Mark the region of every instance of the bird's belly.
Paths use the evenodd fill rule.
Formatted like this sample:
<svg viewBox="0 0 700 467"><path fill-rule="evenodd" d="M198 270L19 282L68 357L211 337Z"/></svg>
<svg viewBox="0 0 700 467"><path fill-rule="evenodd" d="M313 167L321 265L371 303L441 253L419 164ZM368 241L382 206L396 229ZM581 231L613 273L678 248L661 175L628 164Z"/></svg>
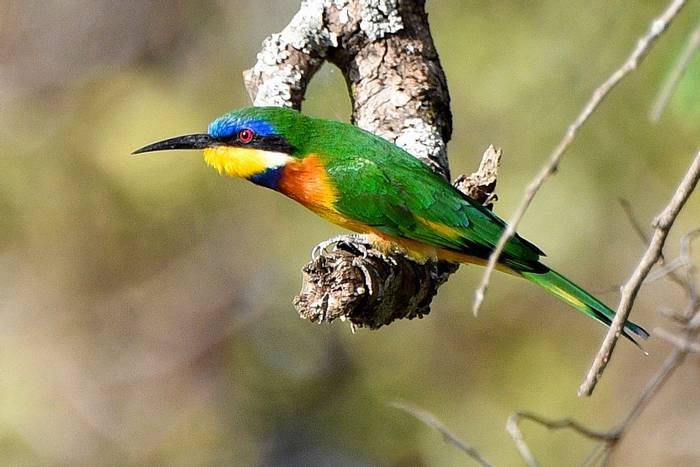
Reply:
<svg viewBox="0 0 700 467"><path fill-rule="evenodd" d="M471 255L467 253L459 252L438 247L421 242L405 238L387 235L366 225L367 230L363 233L369 233L369 239L372 244L381 251L386 253L399 252L422 264L428 261L442 260L456 263L467 264L473 264L483 266L488 265L488 259L483 258ZM498 263L496 269L503 272L519 275L506 265Z"/></svg>
<svg viewBox="0 0 700 467"><path fill-rule="evenodd" d="M399 252L422 264L427 261L444 260L457 263L485 265L488 261L465 253L456 252L407 238L390 236L375 230L369 231L370 237L370 241L380 250L386 252Z"/></svg>
<svg viewBox="0 0 700 467"><path fill-rule="evenodd" d="M337 225L357 233L366 234L372 233L374 229L371 227L363 223L346 217L337 212L333 207L315 204L307 204L301 203L307 208L324 219Z"/></svg>

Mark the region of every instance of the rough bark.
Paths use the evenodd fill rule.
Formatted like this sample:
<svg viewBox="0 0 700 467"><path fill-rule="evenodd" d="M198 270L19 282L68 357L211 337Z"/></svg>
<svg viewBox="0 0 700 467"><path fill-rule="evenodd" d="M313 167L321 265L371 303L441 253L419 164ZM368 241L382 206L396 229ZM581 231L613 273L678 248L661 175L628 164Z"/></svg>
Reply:
<svg viewBox="0 0 700 467"><path fill-rule="evenodd" d="M337 65L345 78L353 105L353 123L397 144L449 180L449 170L446 148L452 129L447 84L430 34L424 0L306 0L284 30L267 38L253 68L244 73L245 83L254 105L273 105L300 108L308 83L325 60ZM398 253L389 255L379 252L361 236L342 236L335 240L330 248L320 248L320 255L303 268L304 284L294 303L300 315L313 321L330 321L336 318L348 319L354 326L376 328L398 319L420 317L429 312L432 298L458 265L444 262L417 263ZM492 201L500 152L489 149L485 155L482 169L470 177L461 177L458 187L476 199Z"/></svg>

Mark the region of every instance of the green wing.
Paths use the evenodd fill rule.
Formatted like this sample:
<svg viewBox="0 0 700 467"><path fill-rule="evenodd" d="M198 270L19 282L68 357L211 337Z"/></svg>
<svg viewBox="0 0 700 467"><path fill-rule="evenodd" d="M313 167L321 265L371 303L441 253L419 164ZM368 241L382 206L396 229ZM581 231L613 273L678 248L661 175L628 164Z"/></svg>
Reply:
<svg viewBox="0 0 700 467"><path fill-rule="evenodd" d="M389 143L383 144L374 140L372 145L365 146L363 154L352 157L344 156L329 158L327 169L340 194L335 208L343 215L374 227L388 234L419 241L436 246L485 258L491 253L505 228L505 223L495 215L459 192L421 162ZM543 253L534 245L516 235L509 241L504 251L505 258L522 265L534 264Z"/></svg>

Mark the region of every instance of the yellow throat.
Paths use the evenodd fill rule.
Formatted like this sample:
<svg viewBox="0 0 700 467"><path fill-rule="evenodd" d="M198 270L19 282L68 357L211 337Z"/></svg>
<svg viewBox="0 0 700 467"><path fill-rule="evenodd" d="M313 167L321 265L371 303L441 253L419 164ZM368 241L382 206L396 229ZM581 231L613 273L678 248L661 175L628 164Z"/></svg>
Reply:
<svg viewBox="0 0 700 467"><path fill-rule="evenodd" d="M268 169L283 166L294 158L284 153L267 151L249 148L222 146L215 147L204 149L203 153L205 162L210 166L217 170L220 174L225 174L229 176L248 178L256 174L261 173Z"/></svg>

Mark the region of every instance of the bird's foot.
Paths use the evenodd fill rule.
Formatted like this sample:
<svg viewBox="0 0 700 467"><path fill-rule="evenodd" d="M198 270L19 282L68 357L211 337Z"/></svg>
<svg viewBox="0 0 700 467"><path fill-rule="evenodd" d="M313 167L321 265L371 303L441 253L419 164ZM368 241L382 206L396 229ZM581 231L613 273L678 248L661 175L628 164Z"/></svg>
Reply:
<svg viewBox="0 0 700 467"><path fill-rule="evenodd" d="M346 240L342 240L338 243L342 243L348 247L355 254L361 255L363 259L367 258L370 247L368 245L368 240L367 236L359 234L350 234L349 237L358 241L349 244Z"/></svg>
<svg viewBox="0 0 700 467"><path fill-rule="evenodd" d="M347 234L343 235L338 235L319 243L312 249L311 256L312 261L316 260L323 254L329 252L331 248L341 243L347 243L346 241L347 237L358 239L362 239L362 236L358 234ZM367 254L367 249L364 245L358 244L353 244L352 247L357 249L365 258Z"/></svg>

